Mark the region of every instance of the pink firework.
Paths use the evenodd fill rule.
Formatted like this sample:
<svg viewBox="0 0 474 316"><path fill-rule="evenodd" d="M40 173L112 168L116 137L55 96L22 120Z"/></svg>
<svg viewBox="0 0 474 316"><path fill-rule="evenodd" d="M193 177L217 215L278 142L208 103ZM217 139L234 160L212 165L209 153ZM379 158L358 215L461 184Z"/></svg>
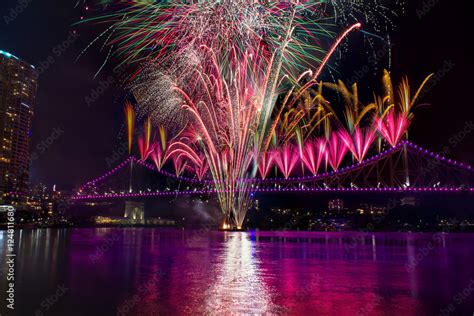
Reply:
<svg viewBox="0 0 474 316"><path fill-rule="evenodd" d="M273 152L273 156L277 166L284 176L286 180L289 177L297 163L299 158L298 154L291 145L287 145L282 148Z"/></svg>
<svg viewBox="0 0 474 316"><path fill-rule="evenodd" d="M183 174L186 169L188 165L187 161L181 156L177 155L172 157L173 165L175 170L176 176L180 176Z"/></svg>
<svg viewBox="0 0 474 316"><path fill-rule="evenodd" d="M167 153L163 152L162 148L159 144L155 143L152 147L153 147L152 151L150 155L150 156L156 167L158 171L160 171L165 163L166 162L165 158L166 154Z"/></svg>
<svg viewBox="0 0 474 316"><path fill-rule="evenodd" d="M194 171L199 180L203 180L207 173L209 169L209 166L206 161L204 156L201 156L201 163L193 166Z"/></svg>
<svg viewBox="0 0 474 316"><path fill-rule="evenodd" d="M190 145L180 141L176 141L170 144L166 157L165 155L165 160L169 159L171 157L175 162L177 159L181 159L183 158L190 161L193 165L200 165L202 164L202 160L201 158Z"/></svg>
<svg viewBox="0 0 474 316"><path fill-rule="evenodd" d="M311 141L304 143L304 144L301 150L300 157L302 161L306 167L314 176L317 174L326 151L326 141L323 139L319 139L315 141Z"/></svg>
<svg viewBox="0 0 474 316"><path fill-rule="evenodd" d="M375 139L376 130L372 128L362 129L358 126L356 126L353 134L351 135L347 130L343 130L339 131L339 137L345 144L351 152L356 161L361 161L366 157L367 153Z"/></svg>
<svg viewBox="0 0 474 316"><path fill-rule="evenodd" d="M164 159L166 160L170 158L172 159L175 170L177 176L179 176L187 169L194 171L198 174L205 174L207 170L203 170L205 164L206 164L203 160L195 151L191 146L183 142L179 141L174 141L169 147L167 154Z"/></svg>
<svg viewBox="0 0 474 316"><path fill-rule="evenodd" d="M138 139L138 144L141 160L145 161L150 155L151 153L152 155L153 150L147 142L145 138L142 136L141 135Z"/></svg>
<svg viewBox="0 0 474 316"><path fill-rule="evenodd" d="M338 169L344 158L348 150L347 146L341 138L339 133L334 132L328 141L327 146L327 150L328 156L327 154L328 161L335 172Z"/></svg>
<svg viewBox="0 0 474 316"><path fill-rule="evenodd" d="M161 170L166 161L166 157L168 148L167 147L168 145L166 137L166 131L163 127L159 127L159 136L160 136L157 142L153 143L151 146L151 151L150 156L156 167L159 171Z"/></svg>
<svg viewBox="0 0 474 316"><path fill-rule="evenodd" d="M258 167L259 173L262 179L266 178L271 169L274 164L274 158L272 154L265 152L263 152L260 156Z"/></svg>
<svg viewBox="0 0 474 316"><path fill-rule="evenodd" d="M143 136L139 137L138 142L139 149L141 157L141 160L145 161L149 157L153 150L151 143L152 133L152 126L151 119L149 118L145 121L144 126L144 132Z"/></svg>
<svg viewBox="0 0 474 316"><path fill-rule="evenodd" d="M396 146L403 136L403 134L407 131L410 122L405 113L399 112L398 113L392 109L387 114L385 117L380 117L376 119L376 125L377 129L385 139L392 147Z"/></svg>

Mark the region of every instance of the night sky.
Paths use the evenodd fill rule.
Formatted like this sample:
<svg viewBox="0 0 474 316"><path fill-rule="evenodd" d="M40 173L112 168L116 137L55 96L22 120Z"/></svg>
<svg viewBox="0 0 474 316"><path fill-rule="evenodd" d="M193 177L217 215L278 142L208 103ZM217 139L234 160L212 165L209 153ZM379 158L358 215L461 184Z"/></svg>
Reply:
<svg viewBox="0 0 474 316"><path fill-rule="evenodd" d="M11 10L20 4L15 0L2 0L0 6L0 49L11 53L44 70L40 76L32 135L33 139L33 150L39 157L32 162L32 183L57 184L59 188L71 189L103 173L108 169L106 158L111 159L114 151L119 150L121 142L117 137L123 127L123 102L125 93L121 84L112 78L112 67L107 66L97 78L93 78L107 54L106 50L100 52L100 46L95 46L75 63L77 56L103 28L92 25L73 27L83 13L82 7L74 9L77 0L24 0L26 6L15 19L9 21ZM432 105L419 108L410 133L411 140L431 150L441 151L444 146L450 144L449 140L464 128L466 121L474 120L471 97L473 65L472 45L466 40L472 39L468 5L468 1L457 1L455 6L452 1L443 0L435 1L407 0L406 12L394 21L399 25L392 35L392 73L396 83L401 75L408 75L413 87L420 83L428 73L439 71L444 66L452 68L420 101ZM346 79L368 62L365 48L356 34L348 47L347 55L340 61L338 77ZM474 164L474 133L469 133L452 151L449 157ZM372 69L364 76L359 89L370 91L380 89L379 81L383 68L388 66L388 57L383 57L378 64L377 77ZM87 105L86 97L91 97L101 82L105 84L110 81L111 85L93 104ZM421 19L417 15L417 10L421 10L424 2L436 4ZM74 29L78 35L71 34Z"/></svg>

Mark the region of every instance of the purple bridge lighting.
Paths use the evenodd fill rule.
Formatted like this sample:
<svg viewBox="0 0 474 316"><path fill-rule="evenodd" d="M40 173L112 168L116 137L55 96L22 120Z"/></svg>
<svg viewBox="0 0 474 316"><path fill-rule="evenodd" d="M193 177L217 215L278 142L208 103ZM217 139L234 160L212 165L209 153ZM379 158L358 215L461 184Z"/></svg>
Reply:
<svg viewBox="0 0 474 316"><path fill-rule="evenodd" d="M366 160L332 171L325 171L313 176L304 175L304 170L299 170L300 173L287 178L280 177L281 173L275 172L276 177L262 179L257 177L242 179L240 181L252 182L251 191L257 193L289 193L293 192L310 193L332 192L351 193L362 193L366 192L381 193L445 193L474 192L474 168L469 165L452 160L430 151L408 141L402 141L397 145ZM133 157L129 158L105 174L84 184L73 198L77 201L112 199L145 198L151 198L182 195L205 195L219 193L214 187L214 181L180 176L161 170L157 170L153 165ZM142 182L142 178L150 178L155 177Z"/></svg>

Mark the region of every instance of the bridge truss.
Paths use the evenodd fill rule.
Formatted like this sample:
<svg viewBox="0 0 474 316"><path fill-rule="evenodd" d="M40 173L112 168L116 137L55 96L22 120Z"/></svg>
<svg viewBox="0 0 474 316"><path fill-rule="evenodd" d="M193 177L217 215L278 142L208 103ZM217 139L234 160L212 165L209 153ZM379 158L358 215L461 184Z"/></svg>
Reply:
<svg viewBox="0 0 474 316"><path fill-rule="evenodd" d="M304 175L304 168L299 176L287 178L278 177L263 179L255 178L243 179L240 181L250 181L253 192L305 192L309 193L322 192L437 192L442 193L465 192L474 192L474 168L469 165L452 160L422 148L408 141L402 141L398 145L361 162L353 164L335 171L328 171L312 176ZM202 180L178 176L164 171L159 171L152 165L131 157L102 176L86 183L72 199L80 200L112 199L202 194L212 194L216 193L213 180Z"/></svg>

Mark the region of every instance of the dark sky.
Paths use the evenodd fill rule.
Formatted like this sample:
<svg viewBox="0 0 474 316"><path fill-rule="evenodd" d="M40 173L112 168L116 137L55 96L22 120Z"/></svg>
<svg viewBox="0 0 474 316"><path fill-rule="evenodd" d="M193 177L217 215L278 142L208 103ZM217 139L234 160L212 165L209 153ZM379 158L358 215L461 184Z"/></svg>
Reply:
<svg viewBox="0 0 474 316"><path fill-rule="evenodd" d="M37 66L45 68L40 77L33 129L33 150L39 155L32 165L32 181L50 185L56 184L61 188L72 188L104 172L107 168L106 158L110 159L121 143L117 138L123 123L123 105L124 91L116 79L92 105L87 105L86 98L112 75L111 67L107 67L98 78L93 79L107 53L95 45L85 56L75 63L75 59L93 38L92 34L99 34L102 28L92 25L77 28L70 26L78 21L83 12L81 8L74 9L77 0L24 0L27 6L23 9L17 0L2 0L0 6L0 49L7 51ZM449 139L462 130L466 122L474 119L470 94L472 88L473 52L467 40L472 39L472 32L467 1L457 1L457 6L451 1L443 0L435 1L407 0L406 12L394 21L399 25L392 35L392 73L396 79L407 74L414 86L430 73L442 69L446 62L454 66L421 100L432 105L418 109L411 131L411 139L422 146L437 151L449 144ZM355 36L354 43L349 45L346 57L340 61L340 77L347 79L367 63L366 49ZM454 148L451 157L474 164L474 137L472 132ZM387 57L380 60L376 77L373 69L363 77L360 87L372 91L380 88L381 69L387 66ZM418 17L417 10L422 10L424 2L436 3L422 18ZM12 8L18 8L19 15L13 20L9 19ZM71 30L77 30L78 38L70 35ZM48 139L53 141L47 147ZM63 44L64 49L57 47ZM54 133L55 129L62 132Z"/></svg>

